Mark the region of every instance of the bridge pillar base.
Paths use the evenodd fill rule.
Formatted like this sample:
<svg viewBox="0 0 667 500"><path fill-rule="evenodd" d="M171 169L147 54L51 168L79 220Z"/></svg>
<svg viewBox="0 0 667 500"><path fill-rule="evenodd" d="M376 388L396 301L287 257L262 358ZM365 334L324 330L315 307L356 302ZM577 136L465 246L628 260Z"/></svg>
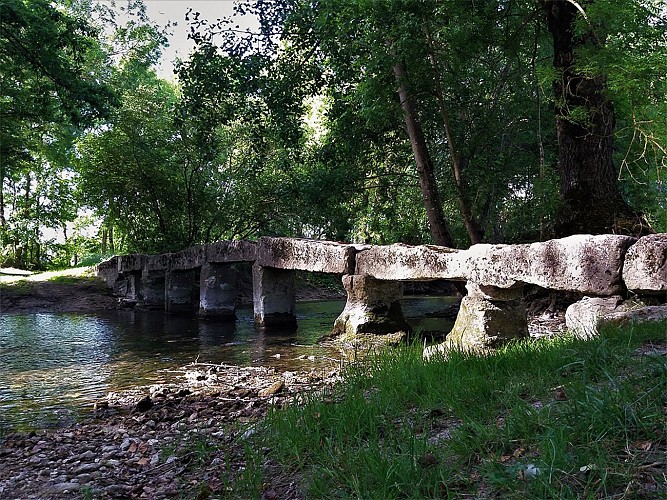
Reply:
<svg viewBox="0 0 667 500"><path fill-rule="evenodd" d="M165 288L165 311L169 313L182 314L190 314L194 312L195 306L199 301L199 292L196 285L196 270L185 270L183 271L170 271L166 273Z"/></svg>
<svg viewBox="0 0 667 500"><path fill-rule="evenodd" d="M527 315L524 307L520 300L523 293L523 286L506 289L488 286L481 286L469 281L466 287L469 293L462 300L455 324L444 343L428 347L424 352L424 357L429 358L437 354L444 354L452 350L471 352L482 354L491 352L501 346L512 340L528 337Z"/></svg>
<svg viewBox="0 0 667 500"><path fill-rule="evenodd" d="M267 267L254 264L252 269L253 279L253 300L255 325L262 328L287 329L297 329L295 310L295 271Z"/></svg>
<svg viewBox="0 0 667 500"><path fill-rule="evenodd" d="M144 269L141 274L139 290L140 307L151 309L161 309L165 307L165 288L166 272L163 270L150 270Z"/></svg>
<svg viewBox="0 0 667 500"><path fill-rule="evenodd" d="M199 312L200 317L232 320L236 319L235 309L236 295L236 271L230 264L223 264L207 263L201 267L200 282L200 289Z"/></svg>
<svg viewBox="0 0 667 500"><path fill-rule="evenodd" d="M399 281L378 280L367 275L343 275L343 284L347 293L347 302L343 311L335 321L332 335L348 338L352 338L365 334L375 334L380 335L395 334L399 332L409 333L412 329L403 316L400 300L403 295L403 284Z"/></svg>

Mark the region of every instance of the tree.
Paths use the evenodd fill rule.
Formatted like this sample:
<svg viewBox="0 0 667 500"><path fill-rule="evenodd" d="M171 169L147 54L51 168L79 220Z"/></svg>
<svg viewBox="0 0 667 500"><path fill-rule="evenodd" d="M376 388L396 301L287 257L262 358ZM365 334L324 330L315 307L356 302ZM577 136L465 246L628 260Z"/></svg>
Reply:
<svg viewBox="0 0 667 500"><path fill-rule="evenodd" d="M79 129L107 115L115 101L113 93L100 76L104 65L90 63L99 59L101 54L96 30L89 22L85 14L45 0L1 0L0 5L0 195L0 247L5 255L17 265L41 266L39 249L40 227L46 225L58 227L72 215L70 209L60 212L63 220L55 221L43 208L57 206L61 200L53 193L47 196L40 186L60 186L69 182L63 155ZM32 262L25 261L26 249L35 248Z"/></svg>
<svg viewBox="0 0 667 500"><path fill-rule="evenodd" d="M553 39L553 65L556 72L553 85L556 113L561 206L557 217L556 234L562 236L578 233L604 233L643 234L649 230L643 215L628 205L617 184L618 169L614 162L614 138L617 118L613 101L608 86L610 68L596 67L595 57L603 53L608 37L612 33L606 22L611 16L620 16L618 11L612 13L611 9L618 6L616 2L578 2L574 0L540 0L546 14L547 25ZM602 16L589 17L586 12L592 13L599 3L608 9L607 20ZM627 8L623 14L632 13L635 20L638 12L645 11L640 2L627 2L634 4L629 13ZM627 40L631 33L627 32L621 35ZM622 64L614 69L623 71Z"/></svg>

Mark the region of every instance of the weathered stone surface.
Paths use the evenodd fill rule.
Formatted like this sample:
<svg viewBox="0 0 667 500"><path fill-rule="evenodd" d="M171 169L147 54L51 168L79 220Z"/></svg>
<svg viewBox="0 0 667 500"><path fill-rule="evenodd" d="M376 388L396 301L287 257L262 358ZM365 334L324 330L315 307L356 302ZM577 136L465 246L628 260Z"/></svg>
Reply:
<svg viewBox="0 0 667 500"><path fill-rule="evenodd" d="M97 276L101 277L107 284L107 286L112 287L118 278L118 256L113 256L108 259L100 263L96 267L96 272Z"/></svg>
<svg viewBox="0 0 667 500"><path fill-rule="evenodd" d="M202 267L200 277L200 293L199 316L209 318L228 319L232 320L236 318L235 310L236 290L236 271L230 264L223 264L207 263Z"/></svg>
<svg viewBox="0 0 667 500"><path fill-rule="evenodd" d="M403 286L401 282L389 282L362 275L345 275L342 280L347 293L347 302L344 309L335 322L332 334L346 338L352 338L360 334L390 334L398 332L410 332L411 328L403 316L400 300L403 294Z"/></svg>
<svg viewBox="0 0 667 500"><path fill-rule="evenodd" d="M119 256L117 261L118 263L118 273L124 273L137 271L141 271L144 267L148 255L140 254L130 254L128 255Z"/></svg>
<svg viewBox="0 0 667 500"><path fill-rule="evenodd" d="M586 297L568 307L566 311L566 326L572 333L581 338L591 338L598 335L601 329L610 325L618 326L635 322L645 322L650 321L665 322L665 332L667 336L667 306L648 306L640 301L630 300L624 301L620 295L610 297Z"/></svg>
<svg viewBox="0 0 667 500"><path fill-rule="evenodd" d="M171 270L177 271L193 269L200 267L206 263L207 259L207 245L197 245L176 253L171 254Z"/></svg>
<svg viewBox="0 0 667 500"><path fill-rule="evenodd" d="M608 297L585 297L581 300L567 307L565 318L566 322L566 327L577 336L583 338L589 338L597 335L601 320L604 316L614 311L624 301L620 295Z"/></svg>
<svg viewBox="0 0 667 500"><path fill-rule="evenodd" d="M424 351L424 355L427 359L439 353L443 354L451 350L469 351L483 354L494 350L512 340L528 337L528 328L526 311L522 303L517 300L488 300L488 295L479 291L479 287L473 283L466 285L470 294L463 298L455 324L444 343L429 347ZM510 298L503 295L503 299Z"/></svg>
<svg viewBox="0 0 667 500"><path fill-rule="evenodd" d="M254 262L257 257L257 245L254 241L238 240L232 241L220 241L207 245L207 261L211 263L249 262Z"/></svg>
<svg viewBox="0 0 667 500"><path fill-rule="evenodd" d="M632 291L639 294L667 294L667 234L662 233L642 237L632 246L628 250L623 268L623 279L627 288Z"/></svg>
<svg viewBox="0 0 667 500"><path fill-rule="evenodd" d="M256 262L253 266L253 301L255 324L261 327L292 329L297 327L295 312L296 301L295 296L295 280L294 271L261 266Z"/></svg>
<svg viewBox="0 0 667 500"><path fill-rule="evenodd" d="M367 274L379 279L394 280L421 280L436 279L467 280L486 286L510 288L525 284L533 284L551 289L599 295L609 295L622 291L621 269L625 252L635 240L629 237L616 235L575 235L570 237L527 245L475 245L467 250L455 250L442 247L424 246L412 247L405 245L374 246L359 253L356 260L356 274Z"/></svg>
<svg viewBox="0 0 667 500"><path fill-rule="evenodd" d="M527 245L518 245L507 248L517 247L516 253L509 251L515 261L515 277L521 281L556 290L579 292L592 295L613 295L621 292L623 288L621 273L625 252L637 239L625 236L624 235L575 235L561 239Z"/></svg>
<svg viewBox="0 0 667 500"><path fill-rule="evenodd" d="M171 253L165 253L167 254L150 255L146 257L144 264L144 270L155 271L165 271L170 268L171 260Z"/></svg>
<svg viewBox="0 0 667 500"><path fill-rule="evenodd" d="M385 280L420 281L439 279L463 280L467 279L462 270L452 268L456 263L455 256L463 251L443 247L427 245L413 246L399 243L385 246L371 246L358 252L356 256L356 268L354 274L359 275L366 275Z"/></svg>
<svg viewBox="0 0 667 500"><path fill-rule="evenodd" d="M139 284L139 299L142 307L150 309L160 309L165 307L165 295L166 271L162 270L154 270L147 267L142 271Z"/></svg>
<svg viewBox="0 0 667 500"><path fill-rule="evenodd" d="M318 272L345 274L353 273L355 255L358 249L364 247L327 241L287 238L278 238L264 237L259 240L257 262L263 266L284 269L304 270Z"/></svg>
<svg viewBox="0 0 667 500"><path fill-rule="evenodd" d="M194 270L187 270L183 271L171 271L166 274L165 301L165 310L170 313L192 313L199 302L199 292L196 282L195 284L196 274Z"/></svg>

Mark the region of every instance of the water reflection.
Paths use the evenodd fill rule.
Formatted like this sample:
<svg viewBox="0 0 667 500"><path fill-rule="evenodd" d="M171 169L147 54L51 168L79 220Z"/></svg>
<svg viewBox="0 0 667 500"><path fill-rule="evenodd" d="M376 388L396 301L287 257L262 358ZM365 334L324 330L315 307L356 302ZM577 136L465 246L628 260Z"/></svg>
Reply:
<svg viewBox="0 0 667 500"><path fill-rule="evenodd" d="M237 310L237 322L230 323L167 315L157 312L114 311L95 315L59 314L0 314L0 429L27 429L67 423L110 390L120 390L136 386L171 381L175 375L169 371L193 361L233 364L242 366L257 365L274 367L282 371L316 367L338 354L316 343L320 337L330 332L333 322L344 306L343 300L297 304L298 331L268 333L254 330L252 309ZM404 305L406 316L414 318L411 322L418 327L421 321L426 329L449 329L451 322L438 318L430 318L450 302L446 299L422 299L407 299ZM435 320L435 326L425 326Z"/></svg>

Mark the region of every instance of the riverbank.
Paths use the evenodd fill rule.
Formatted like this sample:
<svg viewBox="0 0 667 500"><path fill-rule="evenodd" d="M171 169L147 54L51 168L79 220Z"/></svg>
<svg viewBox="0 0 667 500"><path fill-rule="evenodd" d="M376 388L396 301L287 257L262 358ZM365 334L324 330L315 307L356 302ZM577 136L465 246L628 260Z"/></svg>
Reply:
<svg viewBox="0 0 667 500"><path fill-rule="evenodd" d="M0 442L0 498L25 499L104 498L280 498L363 497L560 498L602 497L657 498L667 493L667 442L664 399L667 395L667 345L663 325L655 324L606 332L601 337L587 341L567 336L521 342L491 356L451 355L450 359L424 362L419 346L394 348L356 363L315 372L278 372L270 369L201 364L182 368L182 383L148 387L109 396L97 404L96 415L68 428L5 436Z"/></svg>
<svg viewBox="0 0 667 500"><path fill-rule="evenodd" d="M234 496L230 487L247 468L245 447L257 424L271 409L284 407L295 402L301 395L332 386L339 378L337 367L315 371L283 372L265 368L193 364L182 368L182 382L178 384L155 385L121 393L109 393L106 398L97 402L93 416L67 428L4 436L0 441L0 498L26 499L97 498L200 498ZM275 484L276 498L297 498L289 485Z"/></svg>

